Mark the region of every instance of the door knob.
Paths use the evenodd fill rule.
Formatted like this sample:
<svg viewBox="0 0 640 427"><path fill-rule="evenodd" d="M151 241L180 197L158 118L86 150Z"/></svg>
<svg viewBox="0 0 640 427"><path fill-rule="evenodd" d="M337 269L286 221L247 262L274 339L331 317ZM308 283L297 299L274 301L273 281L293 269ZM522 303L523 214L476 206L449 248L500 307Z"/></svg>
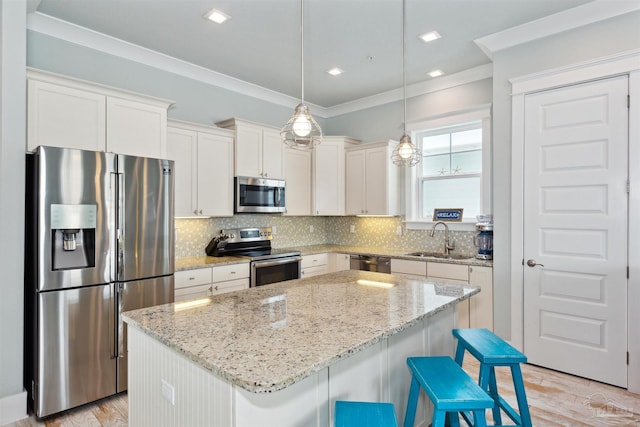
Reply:
<svg viewBox="0 0 640 427"><path fill-rule="evenodd" d="M536 263L536 261L532 259L528 259L530 260L527 260L527 266L532 267L538 266L545 267L543 266L545 265Z"/></svg>

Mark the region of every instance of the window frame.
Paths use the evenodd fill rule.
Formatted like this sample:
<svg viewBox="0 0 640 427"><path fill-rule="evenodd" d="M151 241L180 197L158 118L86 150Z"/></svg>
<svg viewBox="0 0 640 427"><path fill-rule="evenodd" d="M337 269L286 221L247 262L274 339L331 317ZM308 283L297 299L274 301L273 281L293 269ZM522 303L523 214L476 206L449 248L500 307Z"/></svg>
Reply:
<svg viewBox="0 0 640 427"><path fill-rule="evenodd" d="M410 133L413 141L420 143L416 139L416 133L432 129L451 127L462 125L472 122L481 122L482 132L482 162L481 185L481 213L492 213L492 206L491 183L492 178L491 159L491 105L486 105L478 108L415 121L407 124L407 129ZM431 218L420 218L419 214L422 204L421 183L424 178L418 178L418 166L407 169L405 176L405 208L406 216L405 221L407 229L428 229L434 224ZM460 222L447 223L452 230L475 230L475 219L467 219Z"/></svg>

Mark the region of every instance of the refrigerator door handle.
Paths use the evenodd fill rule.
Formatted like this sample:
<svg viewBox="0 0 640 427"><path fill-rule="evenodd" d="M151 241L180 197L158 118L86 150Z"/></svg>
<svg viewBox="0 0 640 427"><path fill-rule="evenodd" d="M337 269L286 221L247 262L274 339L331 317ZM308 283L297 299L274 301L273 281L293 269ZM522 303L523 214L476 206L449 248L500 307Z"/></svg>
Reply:
<svg viewBox="0 0 640 427"><path fill-rule="evenodd" d="M110 329L109 344L110 359L116 359L117 357L115 346L116 336L115 327L109 327L109 331ZM109 318L108 320L110 325L115 325L115 321L114 310L115 310L114 303L114 297L113 293L115 284L114 285L109 286L110 299L109 310Z"/></svg>
<svg viewBox="0 0 640 427"><path fill-rule="evenodd" d="M124 221L125 217L124 204L125 203L124 196L124 177L122 173L116 173L116 201L117 205L116 216L116 272L115 270L116 275L115 280L119 281L124 279L124 250L125 246L124 237L125 226Z"/></svg>
<svg viewBox="0 0 640 427"><path fill-rule="evenodd" d="M117 287L117 314L118 318L117 325L117 339L118 343L117 347L117 357L121 358L125 356L124 351L124 323L122 319L123 300L122 302L123 284L118 282Z"/></svg>

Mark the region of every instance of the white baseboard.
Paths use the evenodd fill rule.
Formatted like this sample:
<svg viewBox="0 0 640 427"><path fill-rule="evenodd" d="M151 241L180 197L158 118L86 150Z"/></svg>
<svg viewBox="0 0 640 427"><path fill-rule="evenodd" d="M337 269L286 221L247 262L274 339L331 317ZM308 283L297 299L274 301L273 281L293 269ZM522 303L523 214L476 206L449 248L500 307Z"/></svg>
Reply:
<svg viewBox="0 0 640 427"><path fill-rule="evenodd" d="M27 392L24 391L20 393L0 398L0 426L2 426L22 419L27 418Z"/></svg>

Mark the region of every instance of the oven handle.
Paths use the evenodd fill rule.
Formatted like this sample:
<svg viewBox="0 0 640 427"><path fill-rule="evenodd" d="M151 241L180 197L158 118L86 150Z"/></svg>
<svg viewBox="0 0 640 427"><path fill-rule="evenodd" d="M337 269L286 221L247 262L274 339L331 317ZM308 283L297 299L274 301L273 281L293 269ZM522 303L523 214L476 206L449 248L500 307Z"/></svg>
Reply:
<svg viewBox="0 0 640 427"><path fill-rule="evenodd" d="M262 268L280 265L285 264L302 261L302 257L286 257L288 258L284 258L273 261L269 260L265 261L254 261L252 265L256 268Z"/></svg>

